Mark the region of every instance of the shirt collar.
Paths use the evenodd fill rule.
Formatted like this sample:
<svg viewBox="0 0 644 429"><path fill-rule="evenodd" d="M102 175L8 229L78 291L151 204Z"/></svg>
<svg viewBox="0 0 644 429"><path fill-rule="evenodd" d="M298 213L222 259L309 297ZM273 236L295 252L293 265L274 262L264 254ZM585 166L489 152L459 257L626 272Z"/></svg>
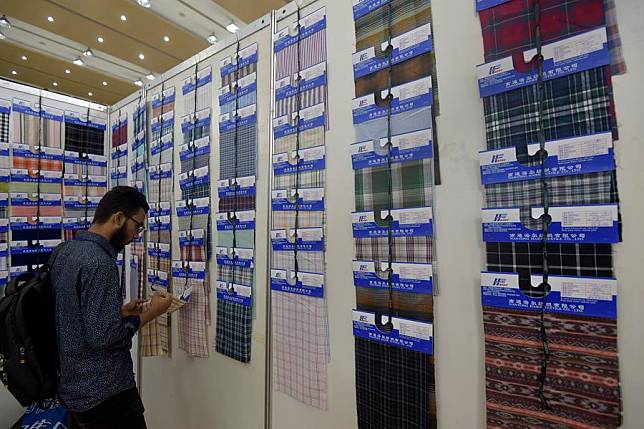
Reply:
<svg viewBox="0 0 644 429"><path fill-rule="evenodd" d="M89 231L80 231L77 236L76 240L89 241L94 242L103 248L113 259L117 259L118 252L107 239L100 235Z"/></svg>

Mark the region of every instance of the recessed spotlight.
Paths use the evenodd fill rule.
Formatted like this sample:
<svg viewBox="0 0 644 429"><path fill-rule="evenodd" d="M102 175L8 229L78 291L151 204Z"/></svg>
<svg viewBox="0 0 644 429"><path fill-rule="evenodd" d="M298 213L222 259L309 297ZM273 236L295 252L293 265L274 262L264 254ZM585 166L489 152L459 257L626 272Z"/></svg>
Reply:
<svg viewBox="0 0 644 429"><path fill-rule="evenodd" d="M88 96L91 96L89 97L93 96L93 93L92 92L88 92Z"/></svg>
<svg viewBox="0 0 644 429"><path fill-rule="evenodd" d="M97 40L99 43L103 43L104 41L103 37L99 36L97 39Z"/></svg>
<svg viewBox="0 0 644 429"><path fill-rule="evenodd" d="M215 34L214 33L210 35L207 38L208 43L213 44L217 42L217 38Z"/></svg>
<svg viewBox="0 0 644 429"><path fill-rule="evenodd" d="M140 87L143 86L143 82L141 80L137 80L133 82L135 85Z"/></svg>
<svg viewBox="0 0 644 429"><path fill-rule="evenodd" d="M2 15L0 18L0 26L2 26L6 28L11 28L11 24L6 15Z"/></svg>
<svg viewBox="0 0 644 429"><path fill-rule="evenodd" d="M88 49L84 51L82 55L86 57L90 57L93 56L93 52L88 47Z"/></svg>
<svg viewBox="0 0 644 429"><path fill-rule="evenodd" d="M68 69L66 69L65 72L66 74L70 74L72 72Z"/></svg>
<svg viewBox="0 0 644 429"><path fill-rule="evenodd" d="M169 36L164 36L163 39L165 42L169 42L170 40Z"/></svg>
<svg viewBox="0 0 644 429"><path fill-rule="evenodd" d="M232 22L226 26L227 31L228 31L231 33L237 33L235 32L239 31L239 27L233 22Z"/></svg>
<svg viewBox="0 0 644 429"><path fill-rule="evenodd" d="M54 86L58 86L58 83L57 82L53 82L52 85Z"/></svg>
<svg viewBox="0 0 644 429"><path fill-rule="evenodd" d="M150 8L151 6L151 1L149 0L137 0L137 3L141 6L145 8Z"/></svg>
<svg viewBox="0 0 644 429"><path fill-rule="evenodd" d="M47 21L51 23L52 22L54 22L54 18L52 16L48 16L47 19Z"/></svg>
<svg viewBox="0 0 644 429"><path fill-rule="evenodd" d="M17 71L16 70L12 70L11 73L13 75L17 75Z"/></svg>
<svg viewBox="0 0 644 429"><path fill-rule="evenodd" d="M120 17L121 21L126 21L127 19L128 18L124 15L121 15Z"/></svg>
<svg viewBox="0 0 644 429"><path fill-rule="evenodd" d="M84 63L80 57L73 60L73 64L77 65L78 66L83 66L84 64Z"/></svg>
<svg viewBox="0 0 644 429"><path fill-rule="evenodd" d="M142 53L141 52L138 56L138 57L140 60L144 60L145 58L144 54Z"/></svg>
<svg viewBox="0 0 644 429"><path fill-rule="evenodd" d="M22 55L21 58L22 60L27 61L28 58L24 55Z"/></svg>
<svg viewBox="0 0 644 429"><path fill-rule="evenodd" d="M151 74L146 75L146 79L150 80L154 80L155 78L154 74L150 73Z"/></svg>
<svg viewBox="0 0 644 429"><path fill-rule="evenodd" d="M103 86L107 86L109 84L105 81L103 81L102 84Z"/></svg>

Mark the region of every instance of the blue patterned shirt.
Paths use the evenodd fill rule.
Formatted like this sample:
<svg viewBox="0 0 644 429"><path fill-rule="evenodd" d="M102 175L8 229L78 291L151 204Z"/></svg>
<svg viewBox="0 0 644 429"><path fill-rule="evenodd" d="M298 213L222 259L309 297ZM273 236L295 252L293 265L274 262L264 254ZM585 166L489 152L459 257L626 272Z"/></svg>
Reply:
<svg viewBox="0 0 644 429"><path fill-rule="evenodd" d="M87 231L80 232L75 240L64 244L53 265L51 275L55 298L56 331L60 361L60 373L58 393L63 403L71 410L77 412L87 411L109 398L123 391L135 387L135 382L130 349L140 321L138 317L123 318L121 311L123 303L122 288L116 261L117 252L108 240L97 234Z"/></svg>

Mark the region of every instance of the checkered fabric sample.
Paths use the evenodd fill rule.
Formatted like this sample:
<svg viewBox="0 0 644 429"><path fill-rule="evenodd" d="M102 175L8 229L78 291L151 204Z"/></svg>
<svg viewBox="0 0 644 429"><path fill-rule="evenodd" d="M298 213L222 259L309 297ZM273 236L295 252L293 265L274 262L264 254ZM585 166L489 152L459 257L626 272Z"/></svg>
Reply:
<svg viewBox="0 0 644 429"><path fill-rule="evenodd" d="M0 113L0 143L5 143L9 142L9 123L10 123L9 119L10 115L7 113Z"/></svg>
<svg viewBox="0 0 644 429"><path fill-rule="evenodd" d="M297 254L298 272L303 272L321 274L325 274L325 267L324 252L312 251L298 251ZM290 271L295 271L295 252L291 251L272 251L272 268Z"/></svg>
<svg viewBox="0 0 644 429"><path fill-rule="evenodd" d="M215 350L219 353L246 364L251 361L252 323L252 308L218 299L217 304L216 345Z"/></svg>
<svg viewBox="0 0 644 429"><path fill-rule="evenodd" d="M325 221L325 212L321 211L300 211L297 215L298 225L299 228L320 228L325 226L324 219ZM272 229L295 229L296 211L272 211Z"/></svg>
<svg viewBox="0 0 644 429"><path fill-rule="evenodd" d="M219 143L220 151L220 180L256 175L257 159L257 127L255 123L243 126L239 126L235 130L223 133L220 137Z"/></svg>
<svg viewBox="0 0 644 429"><path fill-rule="evenodd" d="M190 357L205 358L209 357L208 335L209 313L209 296L210 292L208 282L201 281L193 279L177 279L173 283L175 296L180 296L187 288L192 287L191 300L183 307L178 312L179 348L187 353Z"/></svg>
<svg viewBox="0 0 644 429"><path fill-rule="evenodd" d="M432 128L432 111L431 107L422 107L411 111L393 115L391 121L391 135L397 135ZM388 137L388 123L387 118L379 118L362 123L354 126L355 134L355 142L361 142Z"/></svg>
<svg viewBox="0 0 644 429"><path fill-rule="evenodd" d="M104 140L104 131L93 127L69 123L65 123L65 142L64 147L66 151L72 151L80 153L86 153L98 155L105 155Z"/></svg>
<svg viewBox="0 0 644 429"><path fill-rule="evenodd" d="M295 152L297 148L304 149L325 145L325 131L324 127L317 127L309 130L302 131L298 134L292 134L288 136L275 139L274 144L274 153Z"/></svg>
<svg viewBox="0 0 644 429"><path fill-rule="evenodd" d="M231 73L227 75L222 78L222 85L224 86L229 85L233 82L249 75L257 71L257 63L251 63L237 70L237 72Z"/></svg>

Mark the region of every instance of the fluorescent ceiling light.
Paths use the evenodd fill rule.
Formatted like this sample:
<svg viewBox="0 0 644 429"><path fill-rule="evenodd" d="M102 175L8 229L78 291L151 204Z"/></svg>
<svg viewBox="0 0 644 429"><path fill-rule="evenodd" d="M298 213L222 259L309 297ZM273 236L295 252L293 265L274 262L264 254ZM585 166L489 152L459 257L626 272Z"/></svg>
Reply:
<svg viewBox="0 0 644 429"><path fill-rule="evenodd" d="M54 22L54 18L52 16L48 16L47 18L48 22Z"/></svg>
<svg viewBox="0 0 644 429"><path fill-rule="evenodd" d="M77 59L73 60L73 64L77 65L78 66L83 66L84 64L84 63L81 58L75 58Z"/></svg>
<svg viewBox="0 0 644 429"><path fill-rule="evenodd" d="M170 40L169 36L164 36L163 39L165 42L169 42Z"/></svg>
<svg viewBox="0 0 644 429"><path fill-rule="evenodd" d="M82 55L86 57L90 57L93 56L93 52L88 47L88 49L84 51Z"/></svg>
<svg viewBox="0 0 644 429"><path fill-rule="evenodd" d="M141 6L145 8L150 8L151 6L151 1L149 0L137 0L137 3Z"/></svg>
<svg viewBox="0 0 644 429"><path fill-rule="evenodd" d="M210 35L207 38L208 43L212 44L216 43L217 39L216 35L214 33Z"/></svg>
<svg viewBox="0 0 644 429"><path fill-rule="evenodd" d="M22 55L21 59L25 61L29 60L28 59L25 55Z"/></svg>
<svg viewBox="0 0 644 429"><path fill-rule="evenodd" d="M150 73L151 74L146 75L146 79L150 80L154 80L155 78L154 74Z"/></svg>
<svg viewBox="0 0 644 429"><path fill-rule="evenodd" d="M143 82L141 80L137 80L133 82L136 86L143 86Z"/></svg>
<svg viewBox="0 0 644 429"><path fill-rule="evenodd" d="M2 15L0 18L0 26L2 26L6 28L11 28L11 24L10 22L5 15Z"/></svg>
<svg viewBox="0 0 644 429"><path fill-rule="evenodd" d="M97 40L99 43L103 43L104 41L104 40L100 35L97 39Z"/></svg>
<svg viewBox="0 0 644 429"><path fill-rule="evenodd" d="M239 27L233 22L230 23L230 24L226 26L227 31L228 31L231 33L236 33L239 29Z"/></svg>
<svg viewBox="0 0 644 429"><path fill-rule="evenodd" d="M126 21L127 19L128 18L124 15L121 15L120 17L121 21Z"/></svg>
<svg viewBox="0 0 644 429"><path fill-rule="evenodd" d="M140 60L144 60L145 58L144 54L142 53L141 52L138 56L138 57Z"/></svg>

